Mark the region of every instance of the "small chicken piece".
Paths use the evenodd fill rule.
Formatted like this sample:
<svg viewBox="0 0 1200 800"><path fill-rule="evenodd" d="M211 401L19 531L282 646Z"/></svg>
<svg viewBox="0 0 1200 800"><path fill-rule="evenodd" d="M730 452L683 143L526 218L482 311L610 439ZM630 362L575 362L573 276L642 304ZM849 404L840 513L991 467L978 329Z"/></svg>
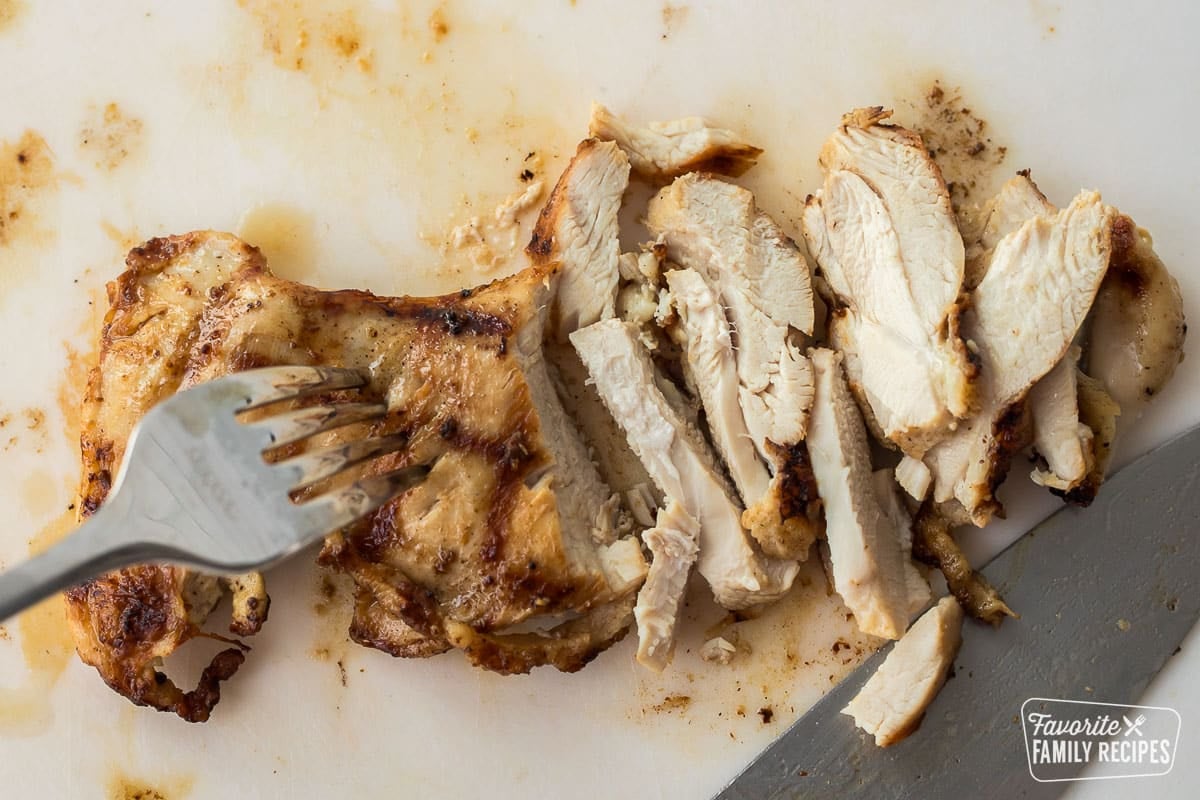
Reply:
<svg viewBox="0 0 1200 800"><path fill-rule="evenodd" d="M1171 379L1184 356L1183 347L1187 328L1178 284L1154 250L1151 236L1125 215L1118 215L1114 222L1112 259L1091 315L1090 335L1085 351L1085 372L1100 381L1127 418L1132 420L1145 403L1159 393Z"/></svg>
<svg viewBox="0 0 1200 800"><path fill-rule="evenodd" d="M817 485L823 500L834 587L856 619L857 627L869 634L892 639L899 638L908 626L910 600L908 570L913 566L903 552L902 533L882 505L874 481L866 431L857 405L850 393L843 374L840 354L824 348L809 351L817 381L808 441Z"/></svg>
<svg viewBox="0 0 1200 800"><path fill-rule="evenodd" d="M692 117L666 122L650 122L643 129L624 122L602 105L592 103L589 135L601 140L615 142L628 156L635 172L645 178L665 181L690 172L703 171L738 176L753 167L763 150L744 142L735 132L713 127L702 118Z"/></svg>
<svg viewBox="0 0 1200 800"><path fill-rule="evenodd" d="M634 612L639 636L637 661L659 673L668 665L673 654L675 629L689 574L698 554L699 523L678 502L671 500L667 506L659 511L656 525L642 533L643 541L653 556L650 567L638 596Z"/></svg>
<svg viewBox="0 0 1200 800"><path fill-rule="evenodd" d="M691 428L660 387L649 354L639 341L636 326L617 320L605 320L574 332L570 337L606 407L623 429L630 444L659 490L667 497L677 500L688 514L700 523L700 548L696 567L709 584L719 605L736 610L777 599L789 589L799 569L795 562L766 558L757 552L740 524L740 513L701 435Z"/></svg>
<svg viewBox="0 0 1200 800"><path fill-rule="evenodd" d="M923 501L927 495L932 482L932 475L929 469L921 460L906 455L901 458L895 469L895 478L898 484L912 497L919 502Z"/></svg>
<svg viewBox="0 0 1200 800"><path fill-rule="evenodd" d="M944 684L961 644L962 609L953 597L946 596L920 617L908 632L897 642L882 664L842 712L853 717L857 726L874 737L877 746L887 747L904 739L918 728L926 710Z"/></svg>
<svg viewBox="0 0 1200 800"><path fill-rule="evenodd" d="M982 407L979 413L928 452L924 459L934 476L933 497L949 520L984 526L1000 508L994 492L1006 474L1011 456L1027 444L1023 404L1030 389L1064 357L1089 310L1110 260L1114 212L1093 192L1081 192L1069 206L1053 216L1031 218L997 243L985 277L971 295L971 307L964 319L964 331L976 347L983 372L980 387Z"/></svg>
<svg viewBox="0 0 1200 800"><path fill-rule="evenodd" d="M572 160L561 176L537 220L527 251L532 263L544 267L561 263L562 271L550 321L551 330L557 339L564 342L573 330L614 315L619 278L618 213L624 192L628 185L630 167L628 158L615 144L590 138L580 143Z"/></svg>
<svg viewBox="0 0 1200 800"><path fill-rule="evenodd" d="M689 377L700 394L711 429L747 507L744 522L765 552L779 558L805 558L819 530L817 499L803 442L812 394L811 366L798 348L803 336L813 331L814 311L810 276L802 255L771 218L756 208L752 193L710 176L689 174L664 188L651 200L647 214L648 226L666 246L668 259L686 268L675 273L671 290L681 315ZM742 443L747 434L761 460L770 466L770 484L763 489L764 472L754 467L752 455Z"/></svg>
<svg viewBox="0 0 1200 800"><path fill-rule="evenodd" d="M1069 492L1084 481L1093 467L1093 430L1081 421L1078 396L1078 363L1081 353L1079 346L1072 346L1065 357L1029 391L1029 403L1033 423L1034 445L1035 451L1045 463L1045 468L1038 467L1032 471L1031 478L1035 483L1060 492Z"/></svg>
<svg viewBox="0 0 1200 800"><path fill-rule="evenodd" d="M838 306L829 323L829 337L843 354L850 383L867 413L887 439L915 458L946 436L976 408L973 385L978 371L958 329L965 254L943 177L917 133L884 122L892 113L877 107L850 112L822 149L820 163L825 175L823 189L807 199L802 219L804 235Z"/></svg>

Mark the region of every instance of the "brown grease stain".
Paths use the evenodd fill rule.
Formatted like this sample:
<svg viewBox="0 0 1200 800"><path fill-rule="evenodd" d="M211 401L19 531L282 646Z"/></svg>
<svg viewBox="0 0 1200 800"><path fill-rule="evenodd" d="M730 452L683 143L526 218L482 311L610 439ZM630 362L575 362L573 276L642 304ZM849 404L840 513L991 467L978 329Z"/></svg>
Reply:
<svg viewBox="0 0 1200 800"><path fill-rule="evenodd" d="M110 800L179 800L190 795L194 784L194 777L184 776L150 782L138 779L133 779L118 773L109 778L106 797Z"/></svg>
<svg viewBox="0 0 1200 800"><path fill-rule="evenodd" d="M676 33L686 20L689 10L688 6L682 5L672 5L668 3L663 5L661 12L661 16L663 27L663 32L660 39L667 39Z"/></svg>
<svg viewBox="0 0 1200 800"><path fill-rule="evenodd" d="M238 223L236 234L246 242L259 248L266 257L272 271L277 275L291 280L311 283L317 271L317 243L314 232L314 221L311 215L298 208L281 203L262 204L246 212Z"/></svg>
<svg viewBox="0 0 1200 800"><path fill-rule="evenodd" d="M145 239L135 228L123 231L107 220L102 220L100 224L104 233L117 247L123 254L134 248L138 244L142 243Z"/></svg>
<svg viewBox="0 0 1200 800"><path fill-rule="evenodd" d="M914 118L909 124L921 135L926 146L941 170L948 186L952 205L960 218L987 200L996 187L994 179L1007 156L1008 146L994 141L987 121L979 115L973 105L966 102L959 87L946 85L939 79L934 79L927 85L920 99L913 102Z"/></svg>
<svg viewBox="0 0 1200 800"><path fill-rule="evenodd" d="M79 135L79 147L81 151L93 157L95 167L107 171L115 170L132 155L136 154L142 145L144 124L140 119L128 115L113 101L102 107L92 107L89 111L89 119L83 126Z"/></svg>
<svg viewBox="0 0 1200 800"><path fill-rule="evenodd" d="M373 65L373 53L363 45L363 31L353 10L330 10L327 4L295 0L238 0L238 5L249 13L261 30L263 48L272 55L276 65L284 69L301 71L326 61L329 54L335 55L342 66L352 63L359 71L369 72Z"/></svg>
<svg viewBox="0 0 1200 800"><path fill-rule="evenodd" d="M435 43L439 43L450 33L450 28L446 18L444 7L440 5L433 10L428 19L428 26Z"/></svg>
<svg viewBox="0 0 1200 800"><path fill-rule="evenodd" d="M2 32L11 26L21 15L25 9L26 5L25 0L0 0L0 32Z"/></svg>
<svg viewBox="0 0 1200 800"><path fill-rule="evenodd" d="M17 619L20 644L28 671L28 679L23 686L0 688L0 732L36 734L47 729L52 719L50 704L53 689L74 652L74 644L66 621L65 607L61 596L54 596L22 613ZM40 553L72 531L76 525L74 508L69 508L42 528L30 541L29 550L31 555ZM35 493L34 502L40 504L47 501L42 495L46 488L39 479L24 487L27 491L32 487Z"/></svg>
<svg viewBox="0 0 1200 800"><path fill-rule="evenodd" d="M388 177L403 196L411 198L415 220L397 221L415 227L419 236L398 238L363 227L364 240L397 263L436 263L444 232L464 221L462 187L471 187L477 215L487 215L520 185L523 158L536 151L554 174L586 129L578 117L571 119L572 133L557 121L578 98L557 74L538 61L536 43L496 35L511 28L505 11L457 13L453 3L418 0L392 8L310 0L238 0L247 23L238 34L245 41L237 55L194 72L198 101L211 104L231 125L230 135L242 141L250 158L259 150L302 164L338 164L338 169L314 168L308 181L314 190L345 197L353 208L356 186ZM480 280L469 258L439 269L396 269L396 283L380 282L378 270L360 280L353 264L338 264L338 282L384 293L435 293ZM289 87L267 114L255 98L282 79ZM504 71L480 69L483 64L505 62ZM514 46L536 57L511 59ZM369 57L370 69L354 68L352 61ZM525 265L517 247L513 267Z"/></svg>
<svg viewBox="0 0 1200 800"><path fill-rule="evenodd" d="M52 154L44 138L36 131L27 130L16 142L0 142L0 245L10 245L37 233L34 211L40 194L54 188L56 184Z"/></svg>

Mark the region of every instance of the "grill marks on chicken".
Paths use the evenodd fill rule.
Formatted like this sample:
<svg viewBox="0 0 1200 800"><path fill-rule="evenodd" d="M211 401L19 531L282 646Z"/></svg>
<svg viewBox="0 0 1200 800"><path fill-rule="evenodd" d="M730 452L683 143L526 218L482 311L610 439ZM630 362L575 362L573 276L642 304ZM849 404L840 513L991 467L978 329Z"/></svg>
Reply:
<svg viewBox="0 0 1200 800"><path fill-rule="evenodd" d="M97 366L91 372L82 407L80 518L92 515L108 495L134 425L150 408L190 382L186 374L200 334L200 321L210 300L226 292L235 272L261 269L264 261L257 250L228 235L202 232L153 240L129 252L126 272L108 286L109 307L101 334ZM216 654L195 688L185 692L160 670L161 661L193 637L208 636L200 628L227 586L234 594L230 632L244 636L256 633L267 617L269 601L260 576L249 576L231 583L175 566L130 567L88 582L66 593L67 616L81 660L94 667L109 686L138 704L176 713L188 721L205 721L220 697L220 683L233 675L244 661L243 646L235 646Z"/></svg>
<svg viewBox="0 0 1200 800"><path fill-rule="evenodd" d="M183 387L257 365L322 364L359 368L371 377L360 398L388 404L387 418L323 435L312 447L368 434L400 436L405 446L363 468L374 472L427 463L427 478L370 516L327 538L319 563L350 575L355 585L351 639L399 657L427 657L458 648L474 665L513 674L544 665L576 671L637 624L639 662L658 671L668 665L693 564L723 607L743 610L784 596L820 532L826 533L831 582L865 632L901 641L847 712L884 747L908 734L941 684L956 649L962 610L990 623L1015 614L962 553L951 526L986 523L1001 509L994 495L1014 454L1033 443L1039 481L1072 502L1087 504L1105 477L1120 416L1162 389L1181 359L1185 326L1179 290L1142 230L1088 191L1057 211L1023 171L981 210L957 223L941 173L917 134L888 122L891 112L875 106L848 113L819 154L824 184L805 204L801 225L819 274L748 190L701 170L739 176L762 154L737 135L693 118L635 128L595 104L589 131L542 210L527 249L531 268L493 284L437 298L387 298L356 291L326 292L273 277L257 250L228 235L204 231L149 242L130 253L127 271L109 287L110 308L85 401L80 513L86 517L105 500L133 426L151 406ZM250 636L266 621L269 602L261 575L222 579L172 567L136 567L104 576L68 593L68 613L80 656L123 696L192 721L205 721L249 648L239 642L217 655L190 692L159 671L164 658L201 630L224 590L232 593L231 633ZM651 199L644 219L653 240L622 256L617 220L631 172L663 186ZM941 569L952 592L904 633L932 595L913 558ZM895 469L874 469L867 432L904 454ZM921 504L914 520L896 482ZM818 328L836 350L812 346Z"/></svg>
<svg viewBox="0 0 1200 800"><path fill-rule="evenodd" d="M830 338L843 353L851 385L873 424L887 440L918 458L975 408L973 383L978 370L959 332L960 296L964 271L964 251L943 177L916 133L884 122L892 112L872 107L849 113L824 146L819 160L825 175L823 188L807 199L802 224L809 248L831 290L836 311L829 322Z"/></svg>
<svg viewBox="0 0 1200 800"><path fill-rule="evenodd" d="M352 634L358 641L400 655L426 655L459 646L475 664L507 673L545 664L575 670L625 633L646 566L636 539L616 537L615 505L554 392L541 357L543 316L553 292L557 267L535 268L485 287L439 298L383 298L356 291L325 292L271 276L258 252L225 235L200 233L152 242L131 257L130 269L113 287L114 302L88 400L89 420L84 432L84 509L94 509L101 501L131 428L150 405L178 388L245 368L284 364L327 364L362 369L371 375L363 396L388 403L389 415L369 432L404 436L407 446L369 466L382 471L415 462L433 465L426 480L359 523L329 537L320 560L355 579L356 599ZM170 568L141 567L108 576L72 593L70 605L79 652L123 695L200 720L216 701L215 681L230 675L242 658L239 649L223 654L195 700L158 678L153 663L194 634L208 609L187 608L187 572ZM507 628L547 614L576 617L544 634L507 634ZM369 433L361 426L328 435L322 443ZM265 594L261 602L235 602L235 608L266 612Z"/></svg>

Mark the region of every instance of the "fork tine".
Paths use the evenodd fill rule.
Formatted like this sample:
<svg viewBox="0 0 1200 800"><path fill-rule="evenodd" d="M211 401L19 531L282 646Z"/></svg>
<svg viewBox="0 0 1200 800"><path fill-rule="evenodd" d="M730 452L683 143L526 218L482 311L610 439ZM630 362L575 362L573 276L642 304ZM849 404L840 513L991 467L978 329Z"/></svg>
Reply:
<svg viewBox="0 0 1200 800"><path fill-rule="evenodd" d="M244 385L246 393L246 404L239 410L248 410L282 400L301 397L319 392L362 387L367 381L366 377L358 370L319 366L282 366L257 369L236 373L236 377Z"/></svg>
<svg viewBox="0 0 1200 800"><path fill-rule="evenodd" d="M379 508L390 500L423 481L432 468L427 465L414 465L386 473L362 478L348 486L322 495L298 506L302 523L325 533L341 528Z"/></svg>
<svg viewBox="0 0 1200 800"><path fill-rule="evenodd" d="M339 427L380 417L387 413L387 405L372 403L343 403L318 405L287 412L251 422L244 423L247 427L266 431L271 437L270 446L275 447L289 444Z"/></svg>
<svg viewBox="0 0 1200 800"><path fill-rule="evenodd" d="M357 440L324 448L273 464L275 469L285 469L290 471L288 476L293 492L336 474L343 470L376 457L402 449L408 442L407 437L397 435Z"/></svg>

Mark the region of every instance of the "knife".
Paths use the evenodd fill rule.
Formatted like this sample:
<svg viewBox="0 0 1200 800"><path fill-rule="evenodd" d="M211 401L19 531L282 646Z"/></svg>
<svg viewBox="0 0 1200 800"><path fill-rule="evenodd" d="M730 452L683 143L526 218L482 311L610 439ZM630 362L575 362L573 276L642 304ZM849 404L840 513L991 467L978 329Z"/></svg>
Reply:
<svg viewBox="0 0 1200 800"><path fill-rule="evenodd" d="M1194 428L1137 460L1109 479L1089 509L1064 508L1030 530L982 570L1022 618L1006 621L999 629L967 620L953 674L911 737L881 750L841 711L880 665L888 647L875 654L828 693L716 796L717 800L770 800L776 798L1054 798L1071 784L1035 782L1029 771L1020 718L1022 703L1029 698L1058 698L1121 704L1134 703L1193 626L1200 609L1200 428Z"/></svg>

